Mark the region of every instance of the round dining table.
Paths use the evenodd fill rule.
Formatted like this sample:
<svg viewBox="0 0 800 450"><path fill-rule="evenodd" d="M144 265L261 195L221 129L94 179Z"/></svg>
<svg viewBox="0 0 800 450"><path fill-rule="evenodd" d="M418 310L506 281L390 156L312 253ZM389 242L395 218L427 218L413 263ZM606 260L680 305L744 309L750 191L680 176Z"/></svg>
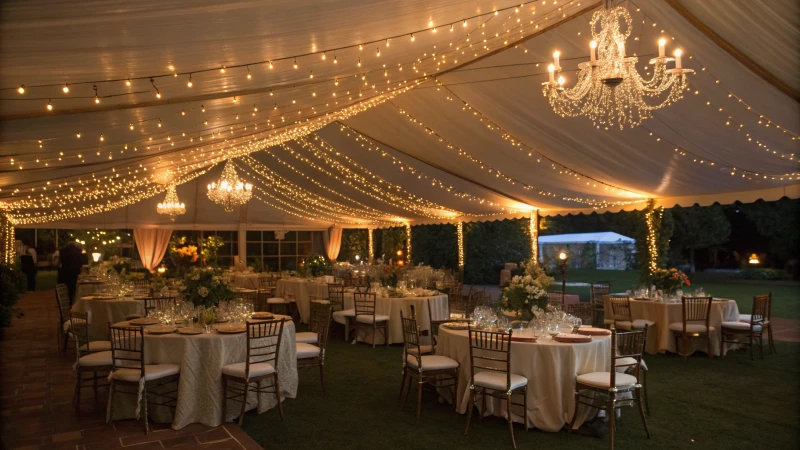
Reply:
<svg viewBox="0 0 800 450"><path fill-rule="evenodd" d="M284 298L288 293L294 296L299 314L301 323L308 323L310 316L310 306L312 299L328 299L328 286L327 282L319 282L311 279L295 278L282 278L277 281L275 297Z"/></svg>
<svg viewBox="0 0 800 450"><path fill-rule="evenodd" d="M593 336L589 343L564 343L552 340L548 337L541 337L535 342L512 342L510 348L510 372L527 377L527 411L528 425L549 432L558 432L569 424L575 411L575 396L576 376L587 373L608 371L610 367L611 336ZM460 363L459 379L456 391L456 409L461 415L470 410L470 350L468 330L452 330L443 325L439 329L435 354L449 357ZM482 415L506 416L505 402L493 397L487 397L486 408ZM584 421L596 415L598 410L581 405L575 427L579 428ZM522 406L513 406L512 411L512 421L523 424ZM449 390L442 389L439 394L452 401Z"/></svg>
<svg viewBox="0 0 800 450"><path fill-rule="evenodd" d="M89 325L88 329L89 339L94 341L101 340L108 340L108 325L122 321L129 315L133 314L144 315L144 300L131 297L105 296L98 294L81 296L73 305L72 308L76 312L89 314Z"/></svg>
<svg viewBox="0 0 800 450"><path fill-rule="evenodd" d="M389 344L404 343L401 316L401 310L406 318L410 316L412 304L415 310L418 326L423 330L430 330L430 315L428 309L428 303L430 299L431 311L435 317L448 317L448 296L444 294L435 294L435 295L416 297L376 297L376 303L375 308L376 314L389 316L388 333ZM344 309L354 309L354 299L353 292L349 291L344 294ZM373 343L371 333L363 337L363 341ZM385 342L377 342L382 344Z"/></svg>
<svg viewBox="0 0 800 450"><path fill-rule="evenodd" d="M261 274L250 272L241 272L239 273L234 273L233 278L233 284L237 287L248 289L252 289L257 290L261 288L259 279Z"/></svg>
<svg viewBox="0 0 800 450"><path fill-rule="evenodd" d="M650 354L655 354L669 352L678 354L678 350L674 334L669 328L670 323L682 323L683 313L681 301L670 301L630 298L630 311L633 320L642 319L651 321L655 324L649 328L648 333L646 352ZM713 298L710 312L709 325L715 329L711 334L711 345L710 354L714 356L720 356L720 340L719 333L722 322L730 321L739 322L739 312L737 302L729 299ZM691 339L692 351L701 351L709 354L706 339ZM614 317L610 296L605 296L604 301L604 312L606 320Z"/></svg>
<svg viewBox="0 0 800 450"><path fill-rule="evenodd" d="M150 420L161 423L171 423L171 429L179 430L192 423L199 423L214 427L223 423L222 366L242 362L246 359L247 345L247 333L225 334L217 332L216 325L210 334L183 335L176 332L156 335L148 333L145 326L144 347L146 364L175 364L180 366L180 373L177 396L177 404L174 410L161 406L148 406ZM295 339L295 326L290 317L275 315L278 319L285 318L277 365L281 391L281 400L296 397L298 386ZM136 397L128 395L116 395L114 402L114 420L135 417ZM246 410L257 409L259 415L276 406L275 394L257 394L251 390L248 396ZM228 399L226 422L238 417L241 404ZM127 326L130 322L122 322L114 325Z"/></svg>

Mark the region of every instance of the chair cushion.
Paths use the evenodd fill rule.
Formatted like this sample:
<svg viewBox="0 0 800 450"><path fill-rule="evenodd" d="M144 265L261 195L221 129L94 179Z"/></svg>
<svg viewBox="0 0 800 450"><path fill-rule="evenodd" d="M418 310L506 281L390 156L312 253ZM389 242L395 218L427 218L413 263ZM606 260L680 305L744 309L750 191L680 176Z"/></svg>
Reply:
<svg viewBox="0 0 800 450"><path fill-rule="evenodd" d="M419 348L421 351L423 355L430 354L434 353L433 352L433 346L431 345L420 345ZM416 347L414 348L409 348L408 350L408 354L415 355L418 351Z"/></svg>
<svg viewBox="0 0 800 450"><path fill-rule="evenodd" d="M645 326L654 326L655 322L643 319L636 319L631 322L627 320L622 321L618 320L615 325L618 329L627 330L627 331L644 329Z"/></svg>
<svg viewBox="0 0 800 450"><path fill-rule="evenodd" d="M250 377L257 377L271 374L276 372L272 364L265 362L255 363L250 365ZM242 362L240 363L230 364L222 367L222 371L224 374L243 378L245 377L245 369L246 363Z"/></svg>
<svg viewBox="0 0 800 450"><path fill-rule="evenodd" d="M615 366L619 367L620 366L633 366L636 364L636 360L632 357L627 357L623 358L615 359ZM647 366L643 358L641 361L641 369L648 370Z"/></svg>
<svg viewBox="0 0 800 450"><path fill-rule="evenodd" d="M282 298L268 298L267 301L268 304L287 304L290 302Z"/></svg>
<svg viewBox="0 0 800 450"><path fill-rule="evenodd" d="M173 375L180 374L180 366L175 364L154 364L152 365L145 365L145 381L149 381ZM112 375L113 379L124 381L136 382L140 380L140 369L126 368L116 370Z"/></svg>
<svg viewBox="0 0 800 450"><path fill-rule="evenodd" d="M373 315L362 315L364 314L356 316L356 321L360 323L365 323L369 324L373 323ZM390 317L387 315L383 315L377 314L379 315L375 315L375 322L380 322L389 321Z"/></svg>
<svg viewBox="0 0 800 450"><path fill-rule="evenodd" d="M610 325L615 323L615 320L613 319L604 319L603 324L606 325Z"/></svg>
<svg viewBox="0 0 800 450"><path fill-rule="evenodd" d="M65 333L69 331L71 328L71 322L69 319L62 324L62 328Z"/></svg>
<svg viewBox="0 0 800 450"><path fill-rule="evenodd" d="M309 343L309 344L318 342L318 338L317 333L311 332L300 332L296 334L296 342L299 343Z"/></svg>
<svg viewBox="0 0 800 450"><path fill-rule="evenodd" d="M748 314L740 314L739 317L739 321L742 322L749 324L752 320L752 315ZM762 321L762 324L769 324L769 321L765 319L765 320Z"/></svg>
<svg viewBox="0 0 800 450"><path fill-rule="evenodd" d="M313 299L315 300L311 300L311 303L330 304L330 301L325 299Z"/></svg>
<svg viewBox="0 0 800 450"><path fill-rule="evenodd" d="M102 351L104 352L91 353L82 357L78 360L78 364L82 367L112 366L112 355L111 351Z"/></svg>
<svg viewBox="0 0 800 450"><path fill-rule="evenodd" d="M139 314L129 314L125 316L124 320L127 321L128 321L143 317Z"/></svg>
<svg viewBox="0 0 800 450"><path fill-rule="evenodd" d="M333 312L332 317L334 321L340 324L345 324L348 317L355 317L355 309L346 309L348 310L337 311Z"/></svg>
<svg viewBox="0 0 800 450"><path fill-rule="evenodd" d="M454 369L459 367L459 363L456 361L448 357L436 355L424 355L421 359L422 366L421 371L426 371ZM406 359L407 365L413 368L417 368L417 358L409 354Z"/></svg>
<svg viewBox="0 0 800 450"><path fill-rule="evenodd" d="M316 357L320 355L320 348L314 345L307 343L298 342L296 345L296 355L297 359L311 358Z"/></svg>
<svg viewBox="0 0 800 450"><path fill-rule="evenodd" d="M610 372L594 372L592 373L582 374L577 377L577 382L581 384L602 388L610 388ZM615 383L616 387L633 385L637 383L636 377L628 374L616 372L615 377Z"/></svg>
<svg viewBox="0 0 800 450"><path fill-rule="evenodd" d="M488 371L484 371L475 374L474 379L474 384L478 386L485 387L491 389L505 391L506 389L506 374L501 372ZM510 376L510 389L515 389L527 385L528 380L523 376L511 373Z"/></svg>
<svg viewBox="0 0 800 450"><path fill-rule="evenodd" d="M707 333L706 326L702 324L688 323L686 325L686 331L689 333ZM678 322L676 323L671 323L668 328L673 331L683 332L683 322ZM715 327L710 327L711 332L715 331Z"/></svg>
<svg viewBox="0 0 800 450"><path fill-rule="evenodd" d="M743 331L749 331L751 326L749 322L748 323L740 322L722 322L722 328L733 329ZM762 325L753 325L753 331L758 332L762 330Z"/></svg>
<svg viewBox="0 0 800 450"><path fill-rule="evenodd" d="M88 351L90 352L111 351L111 341L90 341L88 344ZM80 351L87 351L87 345L85 344L80 347Z"/></svg>

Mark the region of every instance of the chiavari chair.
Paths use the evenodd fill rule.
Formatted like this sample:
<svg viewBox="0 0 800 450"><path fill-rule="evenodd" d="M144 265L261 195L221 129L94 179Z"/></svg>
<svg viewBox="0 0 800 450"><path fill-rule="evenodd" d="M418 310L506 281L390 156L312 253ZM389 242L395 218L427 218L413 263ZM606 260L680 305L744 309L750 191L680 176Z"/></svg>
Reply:
<svg viewBox="0 0 800 450"><path fill-rule="evenodd" d="M579 375L576 379L574 414L568 430L571 434L578 415L578 406L582 404L605 411L609 422L608 426L610 437L610 449L614 449L616 410L628 406L637 406L648 438L650 434L645 415L642 399L642 386L639 380L642 354L644 349L645 343L646 330L619 333L612 327L610 361L609 367L613 368L625 366L629 366L630 373L624 373L613 370L606 372L596 372ZM631 393L630 398L621 394ZM627 364L619 364L620 360Z"/></svg>
<svg viewBox="0 0 800 450"><path fill-rule="evenodd" d="M439 326L444 323L451 322L464 322L468 321L466 313L460 313L452 312L450 308L450 304L449 300L446 304L447 309L442 313L432 307L432 299L428 298L427 301L428 312L430 319L432 345L435 345L438 334Z"/></svg>
<svg viewBox="0 0 800 450"><path fill-rule="evenodd" d="M71 329L76 340L77 360L74 369L76 373L76 384L73 399L73 403L76 414L80 411L81 391L85 388L92 388L96 402L98 397L98 387L106 387L108 383L98 384L98 380L104 381L108 377L98 374L111 372L112 364L111 343L107 341L89 341L89 313L80 313L71 311L70 315ZM91 378L84 378L84 373L92 373Z"/></svg>
<svg viewBox="0 0 800 450"><path fill-rule="evenodd" d="M177 301L176 297L143 297L144 304L145 316L148 316L150 311L158 308L162 309L175 306Z"/></svg>
<svg viewBox="0 0 800 450"><path fill-rule="evenodd" d="M315 338L314 342L296 340L297 368L319 367L320 375L320 381L322 389L325 393L324 378L325 353L328 339L332 310L330 304L320 303L311 303L311 314L309 324L309 334L313 334ZM305 333L297 333L298 336Z"/></svg>
<svg viewBox="0 0 800 450"><path fill-rule="evenodd" d="M71 309L67 284L57 284L55 290L56 297L59 314L58 333L58 344L62 354L66 352L70 339L73 335L71 330L70 309Z"/></svg>
<svg viewBox="0 0 800 450"><path fill-rule="evenodd" d="M423 354L423 347L420 343L420 331L415 317L405 318L401 310L401 318L404 340L404 358L400 396L403 397L401 410L403 410L410 392L412 379L417 380L417 400L416 419L419 420L421 410L423 384L427 383L437 388L450 388L454 399L457 393L458 378L460 363L446 356Z"/></svg>
<svg viewBox="0 0 800 450"><path fill-rule="evenodd" d="M281 421L284 417L280 395L280 383L277 368L285 319L267 321L247 322L247 347L246 358L244 362L226 365L222 369L223 401L223 423L227 420L226 412L228 400L240 401L241 409L239 417L239 426L243 423L246 407L248 394L251 390L251 384L255 383L255 387L252 391L257 395L263 393L270 393L275 394ZM262 382L271 382L271 384L262 386ZM228 391L234 392L229 396Z"/></svg>
<svg viewBox="0 0 800 450"><path fill-rule="evenodd" d="M344 309L344 294L345 288L343 284L339 283L328 283L328 294L330 305L333 311L332 320L344 326L344 331L345 341L349 341L350 330L355 327L354 321L355 319L355 308Z"/></svg>
<svg viewBox="0 0 800 450"><path fill-rule="evenodd" d="M377 339L378 331L380 331L383 337L385 345L388 347L389 343L388 338L388 326L390 318L388 315L376 314L376 293L370 293L354 292L355 326L356 335L355 339L357 343L361 331L372 331L373 348L375 348Z"/></svg>
<svg viewBox="0 0 800 450"><path fill-rule="evenodd" d="M140 407L144 405L144 414L145 432L149 434L148 415L148 404L175 408L177 403L178 383L180 372L180 366L175 364L145 364L146 360L143 327L119 326L113 326L109 325L109 335L111 340L112 364L112 372L110 376L110 409L108 417L108 424L112 423L114 419L114 398L116 394L121 394L137 396L137 417ZM168 390L162 390L162 386L169 386ZM151 401L152 396L158 401ZM174 389L169 385L174 384Z"/></svg>
<svg viewBox="0 0 800 450"><path fill-rule="evenodd" d="M593 323L594 309L590 302L579 302L579 303L566 304L566 312L581 319L582 324L586 325L590 325Z"/></svg>
<svg viewBox="0 0 800 450"><path fill-rule="evenodd" d="M709 358L713 358L711 346L711 334L715 329L710 326L710 313L712 305L712 300L710 296L705 297L682 297L682 321L669 324L669 328L674 334L679 353L686 359L689 354L689 346L692 340L697 339L705 339L707 343L707 350Z"/></svg>
<svg viewBox="0 0 800 450"><path fill-rule="evenodd" d="M512 405L523 407L523 419L526 431L529 429L527 417L527 377L512 373L510 350L512 333L473 330L470 325L469 334L471 375L470 380L470 398L467 413L467 424L464 435L468 432L472 415L472 411L476 405L476 397L480 396L482 405L479 409L479 414L481 418L486 410L486 397L489 396L506 401L506 412L513 448L516 449L511 410ZM514 403L511 398L515 394L521 394L523 398L523 403Z"/></svg>
<svg viewBox="0 0 800 450"><path fill-rule="evenodd" d="M773 329L771 321L771 316L772 294L770 293L756 297L762 297L767 299L767 303L766 314L761 323L762 329L766 329L768 336L768 346L770 354L777 353L774 345L773 334ZM751 314L739 314L739 322L750 323L752 319Z"/></svg>
<svg viewBox="0 0 800 450"><path fill-rule="evenodd" d="M613 316L614 314L615 328L627 331L653 326L655 322L644 319L633 319L631 313L629 297L609 296L608 299L611 305Z"/></svg>
<svg viewBox="0 0 800 450"><path fill-rule="evenodd" d="M133 289L134 297L146 297L151 295L151 288L149 280L134 280L133 285Z"/></svg>
<svg viewBox="0 0 800 450"><path fill-rule="evenodd" d="M753 304L749 318L749 322L733 321L722 322L720 333L720 355L725 356L726 352L725 343L744 344L738 340L732 338L738 335L747 337L750 342L746 345L749 347L751 360L754 360L754 339L758 343L761 359L764 360L763 345L763 335L764 329L769 325L768 316L768 311L770 300L770 295L764 295L760 296L754 296Z"/></svg>
<svg viewBox="0 0 800 450"><path fill-rule="evenodd" d="M564 307L564 293L560 290L557 291L553 290L548 290L547 295L548 305L555 305L559 306Z"/></svg>
<svg viewBox="0 0 800 450"><path fill-rule="evenodd" d="M605 311L604 296L610 295L610 284L606 282L600 282L590 285L590 303L592 304L594 311L594 318L593 322L596 326L600 326L600 324L607 325L614 325L614 319L605 319Z"/></svg>

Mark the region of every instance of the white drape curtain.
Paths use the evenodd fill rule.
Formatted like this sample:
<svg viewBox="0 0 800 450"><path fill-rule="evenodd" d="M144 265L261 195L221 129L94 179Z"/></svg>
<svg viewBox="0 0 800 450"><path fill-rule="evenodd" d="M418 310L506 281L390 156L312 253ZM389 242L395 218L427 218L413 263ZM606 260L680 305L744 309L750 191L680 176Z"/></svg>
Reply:
<svg viewBox="0 0 800 450"><path fill-rule="evenodd" d="M326 233L323 233L324 241L327 257L331 260L336 260L340 251L341 243L342 231L342 227L334 225L328 229Z"/></svg>
<svg viewBox="0 0 800 450"><path fill-rule="evenodd" d="M145 229L139 228L134 228L134 238L143 266L152 272L160 264L169 245L172 230L168 229L149 228Z"/></svg>

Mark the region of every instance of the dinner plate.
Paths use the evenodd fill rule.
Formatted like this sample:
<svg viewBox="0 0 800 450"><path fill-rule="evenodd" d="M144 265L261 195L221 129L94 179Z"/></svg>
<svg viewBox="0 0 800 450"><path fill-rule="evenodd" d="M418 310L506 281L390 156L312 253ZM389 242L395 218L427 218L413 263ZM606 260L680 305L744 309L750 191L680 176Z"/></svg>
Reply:
<svg viewBox="0 0 800 450"><path fill-rule="evenodd" d="M467 323L453 322L447 322L440 325L442 326L449 329L456 330L466 330L469 328L469 324Z"/></svg>
<svg viewBox="0 0 800 450"><path fill-rule="evenodd" d="M202 334L203 332L204 331L200 328L196 327L184 327L176 329L178 333L184 335L193 335Z"/></svg>
<svg viewBox="0 0 800 450"><path fill-rule="evenodd" d="M132 325L151 325L158 324L159 320L154 318L150 318L144 317L142 318L138 318L130 321L128 322Z"/></svg>
<svg viewBox="0 0 800 450"><path fill-rule="evenodd" d="M217 327L216 332L223 334L235 334L242 333L246 332L247 328L243 326L238 326L234 327L233 325L225 325Z"/></svg>
<svg viewBox="0 0 800 450"><path fill-rule="evenodd" d="M151 327L147 329L147 334L155 335L159 335L173 333L175 330L175 328L170 326L159 326L155 327Z"/></svg>
<svg viewBox="0 0 800 450"><path fill-rule="evenodd" d="M516 336L512 335L511 340L511 341L516 342L535 342L537 341L537 337L533 336Z"/></svg>
<svg viewBox="0 0 800 450"><path fill-rule="evenodd" d="M558 342L569 343L586 343L591 342L592 339L591 336L587 336L578 334L558 334L553 339Z"/></svg>
<svg viewBox="0 0 800 450"><path fill-rule="evenodd" d="M587 327L582 327L578 329L577 333L581 335L592 336L596 335L600 336L605 335L609 335L611 334L610 330L605 329L601 328Z"/></svg>

